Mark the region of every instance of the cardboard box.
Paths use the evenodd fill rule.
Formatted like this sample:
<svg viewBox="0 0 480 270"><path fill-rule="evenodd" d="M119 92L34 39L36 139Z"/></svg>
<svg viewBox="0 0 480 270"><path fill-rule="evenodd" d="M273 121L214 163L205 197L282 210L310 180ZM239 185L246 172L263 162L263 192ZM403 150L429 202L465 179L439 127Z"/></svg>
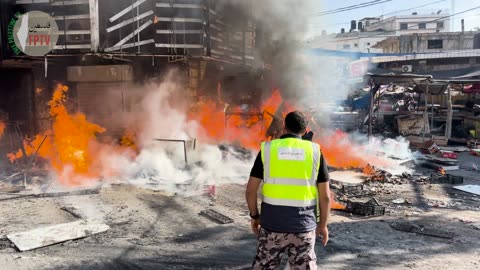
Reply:
<svg viewBox="0 0 480 270"><path fill-rule="evenodd" d="M438 152L439 150L439 148L435 142L431 140L427 141L422 145L420 149L422 153L427 154L433 154Z"/></svg>

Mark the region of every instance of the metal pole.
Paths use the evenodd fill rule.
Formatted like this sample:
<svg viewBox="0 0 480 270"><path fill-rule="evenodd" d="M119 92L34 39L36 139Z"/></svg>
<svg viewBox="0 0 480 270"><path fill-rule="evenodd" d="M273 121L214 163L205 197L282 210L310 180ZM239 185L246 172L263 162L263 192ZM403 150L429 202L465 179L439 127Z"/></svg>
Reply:
<svg viewBox="0 0 480 270"><path fill-rule="evenodd" d="M450 85L448 85L447 88L447 115L446 132L445 136L446 136L448 140L451 136L452 130L452 128L453 111L451 97L451 92Z"/></svg>
<svg viewBox="0 0 480 270"><path fill-rule="evenodd" d="M184 152L185 158L185 162L188 163L187 157L186 142L187 141L183 141Z"/></svg>
<svg viewBox="0 0 480 270"><path fill-rule="evenodd" d="M426 127L428 123L428 100L429 84L426 85L425 100L425 106L423 118L424 122L424 125L422 137L422 142L425 142Z"/></svg>
<svg viewBox="0 0 480 270"><path fill-rule="evenodd" d="M432 93L431 95L432 99L431 110L431 125L430 129L433 130L434 124L434 97ZM428 85L427 86L428 88Z"/></svg>
<svg viewBox="0 0 480 270"><path fill-rule="evenodd" d="M368 131L368 136L369 138L372 136L373 130L373 126L372 128L373 122L373 114L374 108L373 110L374 104L375 92L375 87L370 86L370 90L371 96L370 100L369 113Z"/></svg>

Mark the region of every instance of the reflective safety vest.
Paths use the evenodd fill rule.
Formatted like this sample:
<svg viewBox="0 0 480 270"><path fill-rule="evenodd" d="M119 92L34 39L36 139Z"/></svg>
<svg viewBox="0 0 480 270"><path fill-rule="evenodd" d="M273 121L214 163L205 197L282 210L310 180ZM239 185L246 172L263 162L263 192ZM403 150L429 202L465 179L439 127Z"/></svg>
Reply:
<svg viewBox="0 0 480 270"><path fill-rule="evenodd" d="M264 183L262 191L263 198L263 202L273 205L299 207L305 207L317 205L317 178L320 165L320 145L309 141L296 138L283 138L261 143L261 156L264 167Z"/></svg>

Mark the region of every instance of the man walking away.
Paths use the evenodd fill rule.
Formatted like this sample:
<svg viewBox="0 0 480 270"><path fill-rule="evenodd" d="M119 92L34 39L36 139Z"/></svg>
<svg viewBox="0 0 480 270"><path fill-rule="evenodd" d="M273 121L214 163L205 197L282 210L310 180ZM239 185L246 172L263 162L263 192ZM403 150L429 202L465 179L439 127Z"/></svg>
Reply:
<svg viewBox="0 0 480 270"><path fill-rule="evenodd" d="M279 269L282 253L288 253L288 261L291 269L317 269L314 247L316 236L322 236L322 244L326 245L328 241L328 233L327 224L330 208L330 195L328 170L318 144L302 139L307 127L307 122L304 115L297 110L288 114L285 119L284 134L278 139L262 143L260 153L258 154L251 172L246 191L246 199L250 213L252 230L258 237L258 243L256 255L253 265L253 269ZM257 191L263 179L261 212L258 211L257 202Z"/></svg>

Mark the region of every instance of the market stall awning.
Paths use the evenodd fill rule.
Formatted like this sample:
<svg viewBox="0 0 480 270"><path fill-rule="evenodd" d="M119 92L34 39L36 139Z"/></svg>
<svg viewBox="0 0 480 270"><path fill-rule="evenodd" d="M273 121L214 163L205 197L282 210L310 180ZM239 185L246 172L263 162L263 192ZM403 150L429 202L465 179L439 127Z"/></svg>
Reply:
<svg viewBox="0 0 480 270"><path fill-rule="evenodd" d="M413 92L421 93L425 93L428 92L429 94L438 95L444 94L447 89L449 83L441 82L434 81L427 84L428 83L422 83L418 84L413 88Z"/></svg>
<svg viewBox="0 0 480 270"><path fill-rule="evenodd" d="M367 75L371 77L373 81L376 85L385 85L393 83L394 84L415 84L415 85L428 82L432 80L432 76L428 75L405 74L396 74L392 73L386 74L374 74L368 73Z"/></svg>

